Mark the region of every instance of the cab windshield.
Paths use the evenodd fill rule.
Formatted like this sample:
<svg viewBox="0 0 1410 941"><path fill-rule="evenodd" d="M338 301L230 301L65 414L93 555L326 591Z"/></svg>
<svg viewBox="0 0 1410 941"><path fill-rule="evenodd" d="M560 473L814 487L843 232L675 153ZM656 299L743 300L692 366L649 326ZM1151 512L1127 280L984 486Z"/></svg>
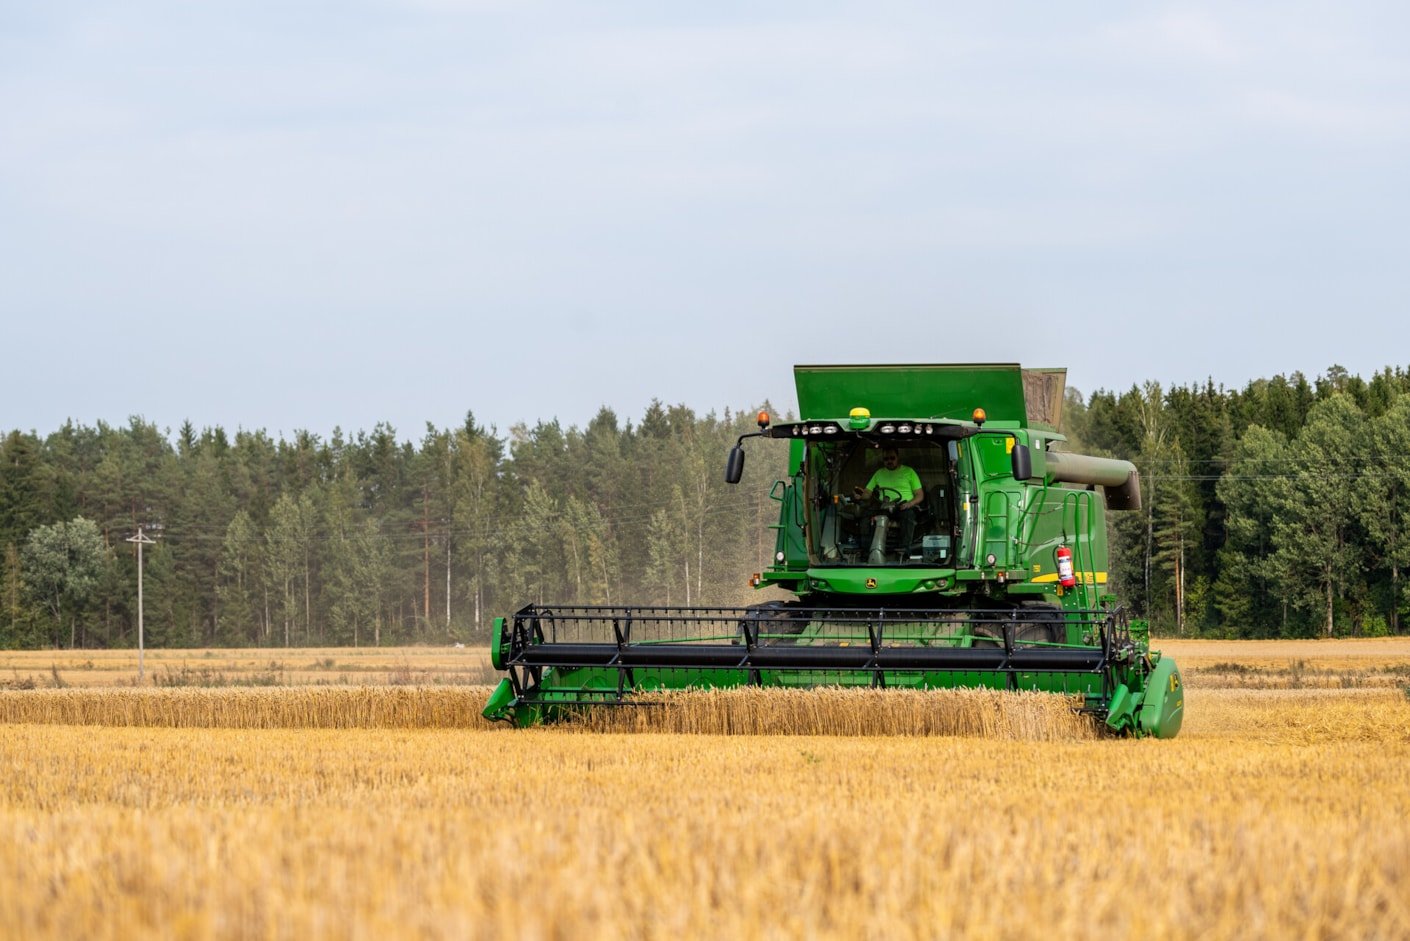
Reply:
<svg viewBox="0 0 1410 941"><path fill-rule="evenodd" d="M808 547L811 565L879 566L913 565L952 567L956 565L958 489L968 491L968 469L961 446L950 440L919 440L881 446L856 438L810 443L805 472Z"/></svg>

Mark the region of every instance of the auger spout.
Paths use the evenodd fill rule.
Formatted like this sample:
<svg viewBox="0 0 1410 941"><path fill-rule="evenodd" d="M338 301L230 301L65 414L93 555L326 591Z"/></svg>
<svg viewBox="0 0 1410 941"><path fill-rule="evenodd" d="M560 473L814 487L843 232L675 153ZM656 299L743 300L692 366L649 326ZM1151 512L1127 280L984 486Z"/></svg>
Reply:
<svg viewBox="0 0 1410 941"><path fill-rule="evenodd" d="M1053 451L1045 454L1049 480L1056 482L1103 486L1106 496L1108 509L1132 510L1141 508L1140 480L1137 468L1129 461Z"/></svg>

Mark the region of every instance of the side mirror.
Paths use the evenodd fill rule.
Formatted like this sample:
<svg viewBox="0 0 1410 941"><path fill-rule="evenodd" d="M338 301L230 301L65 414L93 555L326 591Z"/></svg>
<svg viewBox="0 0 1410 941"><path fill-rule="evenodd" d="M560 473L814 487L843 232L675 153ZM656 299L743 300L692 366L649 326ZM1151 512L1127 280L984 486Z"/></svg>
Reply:
<svg viewBox="0 0 1410 941"><path fill-rule="evenodd" d="M1027 445L1015 443L1011 453L1012 471L1014 479L1021 481L1028 481L1032 476L1032 460L1030 450Z"/></svg>
<svg viewBox="0 0 1410 941"><path fill-rule="evenodd" d="M729 484L737 484L741 479L744 467L745 454L741 445L737 444L730 449L725 470L725 482Z"/></svg>

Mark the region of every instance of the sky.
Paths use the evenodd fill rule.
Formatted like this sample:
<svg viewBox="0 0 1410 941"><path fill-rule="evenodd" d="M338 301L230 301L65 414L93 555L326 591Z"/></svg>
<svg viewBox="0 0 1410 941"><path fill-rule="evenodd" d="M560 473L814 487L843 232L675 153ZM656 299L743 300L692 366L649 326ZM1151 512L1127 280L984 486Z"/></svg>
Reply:
<svg viewBox="0 0 1410 941"><path fill-rule="evenodd" d="M50 432L67 421L262 429L274 434L366 430L387 421L406 439L474 417L504 433L518 421L584 426L602 406L637 421L653 397L701 412L794 406L793 363L1015 362L1068 368L1070 387L1121 390L1146 381L1226 385L1298 370L1313 378L1335 363L1363 376L1410 361L1404 326L1410 289L1410 7L1390 2L1106 3L790 2L683 4L472 0L0 1L0 427Z"/></svg>

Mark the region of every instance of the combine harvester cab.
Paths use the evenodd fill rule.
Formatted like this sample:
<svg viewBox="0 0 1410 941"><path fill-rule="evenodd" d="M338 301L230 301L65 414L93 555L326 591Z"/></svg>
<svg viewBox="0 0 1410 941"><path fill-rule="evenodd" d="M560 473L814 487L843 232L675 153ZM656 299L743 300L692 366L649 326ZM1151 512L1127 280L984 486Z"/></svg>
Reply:
<svg viewBox="0 0 1410 941"><path fill-rule="evenodd" d="M789 448L788 476L771 490L780 507L772 566L750 579L756 588L778 587L794 596L744 608L667 608L532 605L496 622L491 654L495 668L507 672L485 708L484 716L527 726L594 705L631 705L639 692L687 688L843 686L1041 690L1081 697L1082 709L1114 733L1170 738L1182 725L1184 689L1177 664L1150 648L1144 622L1130 622L1107 589L1106 511L1140 508L1140 479L1132 463L1062 452L1059 422L1066 372L997 365L796 366L800 420L776 425L761 412L758 432L743 436L727 457L726 481L737 484L744 472L744 438L785 439Z"/></svg>

